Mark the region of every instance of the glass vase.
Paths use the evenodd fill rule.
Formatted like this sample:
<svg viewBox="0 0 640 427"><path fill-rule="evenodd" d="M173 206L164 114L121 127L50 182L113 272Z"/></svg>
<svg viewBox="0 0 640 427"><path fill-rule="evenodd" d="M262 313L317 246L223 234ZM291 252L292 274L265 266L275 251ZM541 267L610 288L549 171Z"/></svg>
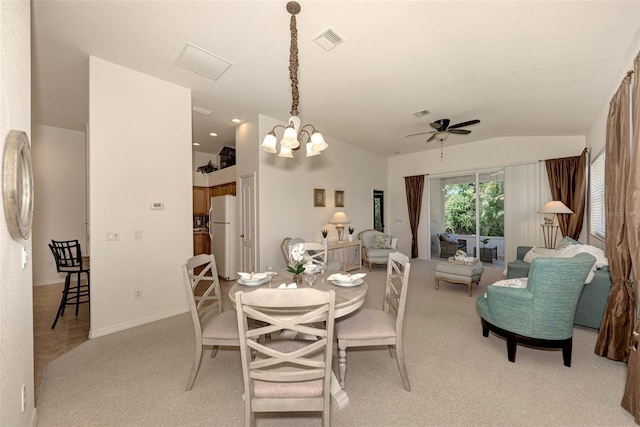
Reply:
<svg viewBox="0 0 640 427"><path fill-rule="evenodd" d="M303 282L303 274L301 273L299 274L295 274L293 279L297 286L301 286Z"/></svg>

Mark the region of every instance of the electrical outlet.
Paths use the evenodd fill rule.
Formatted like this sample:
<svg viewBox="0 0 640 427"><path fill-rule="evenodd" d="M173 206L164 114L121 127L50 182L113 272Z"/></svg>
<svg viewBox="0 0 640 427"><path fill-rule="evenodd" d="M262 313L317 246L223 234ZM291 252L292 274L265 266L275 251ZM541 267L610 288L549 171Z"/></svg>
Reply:
<svg viewBox="0 0 640 427"><path fill-rule="evenodd" d="M142 239L142 231L140 230L135 230L134 235L134 239L138 240L141 239Z"/></svg>
<svg viewBox="0 0 640 427"><path fill-rule="evenodd" d="M135 290L134 293L134 299L142 299L142 290Z"/></svg>
<svg viewBox="0 0 640 427"><path fill-rule="evenodd" d="M119 231L108 231L106 234L106 240L109 241L118 241L120 240L119 235Z"/></svg>

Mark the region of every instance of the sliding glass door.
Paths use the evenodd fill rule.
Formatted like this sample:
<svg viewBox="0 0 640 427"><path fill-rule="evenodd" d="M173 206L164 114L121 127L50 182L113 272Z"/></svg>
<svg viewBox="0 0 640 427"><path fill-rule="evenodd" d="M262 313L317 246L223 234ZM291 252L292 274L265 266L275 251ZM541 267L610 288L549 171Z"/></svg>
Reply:
<svg viewBox="0 0 640 427"><path fill-rule="evenodd" d="M463 250L469 256L474 256L486 262L493 262L503 254L504 220L504 184L502 170L443 177L429 177L431 255L432 259L447 258L451 256L458 250Z"/></svg>

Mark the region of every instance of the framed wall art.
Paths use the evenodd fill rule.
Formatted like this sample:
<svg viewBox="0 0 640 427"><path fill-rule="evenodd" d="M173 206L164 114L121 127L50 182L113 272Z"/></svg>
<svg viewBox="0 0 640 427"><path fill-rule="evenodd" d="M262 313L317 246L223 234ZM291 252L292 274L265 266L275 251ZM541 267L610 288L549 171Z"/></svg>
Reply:
<svg viewBox="0 0 640 427"><path fill-rule="evenodd" d="M344 191L340 190L336 190L334 194L334 203L335 207L344 207Z"/></svg>
<svg viewBox="0 0 640 427"><path fill-rule="evenodd" d="M321 189L315 188L313 190L313 206L316 207L325 207L325 189Z"/></svg>

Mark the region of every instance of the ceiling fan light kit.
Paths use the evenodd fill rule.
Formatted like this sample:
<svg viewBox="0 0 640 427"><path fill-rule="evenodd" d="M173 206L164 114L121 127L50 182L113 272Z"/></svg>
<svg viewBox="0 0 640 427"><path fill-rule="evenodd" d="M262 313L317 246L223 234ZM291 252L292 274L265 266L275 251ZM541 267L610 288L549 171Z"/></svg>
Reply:
<svg viewBox="0 0 640 427"><path fill-rule="evenodd" d="M297 2L293 1L286 4L286 9L291 14L290 23L291 42L290 46L289 73L291 84L292 97L291 116L286 127L281 125L277 125L265 136L260 148L263 151L273 154L278 153L277 144L276 129L282 128L284 131L283 137L280 141L280 148L279 157L288 158L293 158L293 152L299 149L304 145L306 148L306 157L316 156L329 147L320 133L313 125L309 124L302 125L298 113L299 96L297 70L298 72L298 57L297 36L296 15L300 12L301 8Z"/></svg>

